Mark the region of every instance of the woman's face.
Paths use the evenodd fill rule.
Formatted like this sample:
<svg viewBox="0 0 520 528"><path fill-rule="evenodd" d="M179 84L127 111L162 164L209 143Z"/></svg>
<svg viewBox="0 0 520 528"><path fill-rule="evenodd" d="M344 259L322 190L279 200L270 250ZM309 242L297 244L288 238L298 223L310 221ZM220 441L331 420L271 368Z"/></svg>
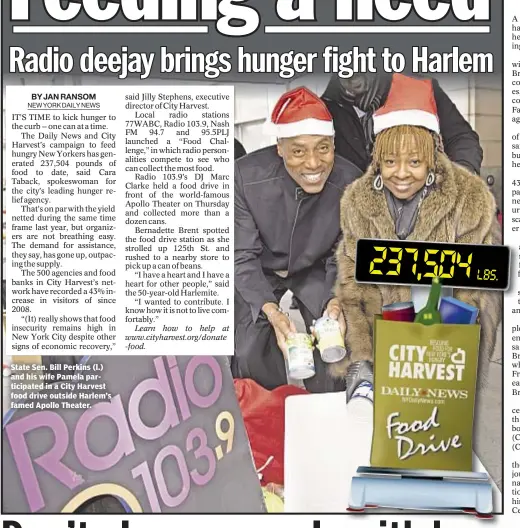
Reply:
<svg viewBox="0 0 520 528"><path fill-rule="evenodd" d="M411 198L419 191L423 188L426 182L428 171L428 166L426 160L421 157L416 147L415 141L412 139L409 141L403 141L399 152L386 154L381 161L381 174L384 185L396 198L403 200L407 200Z"/></svg>

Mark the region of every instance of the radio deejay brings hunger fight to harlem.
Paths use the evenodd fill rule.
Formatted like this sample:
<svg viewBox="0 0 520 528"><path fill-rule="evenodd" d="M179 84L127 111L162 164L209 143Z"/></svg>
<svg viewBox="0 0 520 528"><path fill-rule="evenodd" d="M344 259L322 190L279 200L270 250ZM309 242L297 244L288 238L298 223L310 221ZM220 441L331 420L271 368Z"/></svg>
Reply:
<svg viewBox="0 0 520 528"><path fill-rule="evenodd" d="M308 332L313 322L327 312L330 317L337 318L344 335L345 327L339 304L332 292L336 277L335 251L340 235L339 212L340 199L346 186L360 176L360 171L351 163L335 155L333 119L320 98L305 88L298 88L283 95L274 107L271 123L278 140L277 144L254 152L238 160L235 165L235 354L231 360L234 377L253 379L266 388L271 389L287 383L284 355L286 351L286 338L296 330L294 324L279 308L278 303L287 290L291 290L298 303ZM312 393L344 389L344 381L330 378L319 355L315 352L316 375L304 383Z"/></svg>

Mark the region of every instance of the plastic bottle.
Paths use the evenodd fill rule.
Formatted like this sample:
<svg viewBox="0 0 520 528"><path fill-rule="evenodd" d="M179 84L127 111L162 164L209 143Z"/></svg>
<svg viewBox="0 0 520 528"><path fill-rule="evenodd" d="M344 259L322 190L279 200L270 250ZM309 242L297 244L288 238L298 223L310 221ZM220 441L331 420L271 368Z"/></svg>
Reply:
<svg viewBox="0 0 520 528"><path fill-rule="evenodd" d="M426 306L417 313L414 322L425 325L439 324L442 322L441 315L438 309L442 288L442 280L435 276L432 280L432 284L430 290Z"/></svg>

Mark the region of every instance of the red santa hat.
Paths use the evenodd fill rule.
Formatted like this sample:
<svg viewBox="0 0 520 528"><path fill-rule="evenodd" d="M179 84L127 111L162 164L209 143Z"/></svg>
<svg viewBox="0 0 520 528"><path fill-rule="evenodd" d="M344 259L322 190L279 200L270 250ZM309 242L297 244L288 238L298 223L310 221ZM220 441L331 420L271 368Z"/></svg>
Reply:
<svg viewBox="0 0 520 528"><path fill-rule="evenodd" d="M431 80L425 79L414 79L401 74L394 74L390 90L384 105L373 114L374 134L395 126L403 125L420 126L439 134L440 130L436 103Z"/></svg>
<svg viewBox="0 0 520 528"><path fill-rule="evenodd" d="M282 95L275 106L272 113L269 128L278 138L287 138L302 135L314 135L333 136L334 132L333 119L326 106L318 96L304 87L299 87Z"/></svg>

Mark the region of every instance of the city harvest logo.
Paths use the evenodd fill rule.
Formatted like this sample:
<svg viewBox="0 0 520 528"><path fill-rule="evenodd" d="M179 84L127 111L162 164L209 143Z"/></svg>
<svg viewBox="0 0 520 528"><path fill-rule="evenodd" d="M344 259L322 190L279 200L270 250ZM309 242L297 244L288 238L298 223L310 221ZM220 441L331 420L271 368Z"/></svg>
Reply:
<svg viewBox="0 0 520 528"><path fill-rule="evenodd" d="M255 8L248 4L249 0L201 0L197 2L193 0L72 0L65 2L58 0L39 0L48 16L56 22L69 22L77 18L82 13L95 22L108 22L121 15L129 22L149 21L178 22L215 22L216 31L222 35L235 37L251 35L257 31L261 24L260 14ZM449 2L430 2L422 0L335 0L335 22L374 22L377 14L381 19L391 22L405 21L412 14L426 22L439 22L451 13L458 22L468 23L480 21L490 22L490 0L453 0ZM316 0L276 0L275 5L275 12L280 22L318 22L320 17L316 7L323 3ZM31 21L31 10L37 4L37 0L11 0L11 22ZM207 26L200 26L200 33L208 32Z"/></svg>
<svg viewBox="0 0 520 528"><path fill-rule="evenodd" d="M462 381L466 360L466 354L465 350L458 348L456 352L452 352L450 346L436 347L440 350L429 350L428 346L394 344L389 347L389 364L388 377L393 378L423 380L448 381Z"/></svg>

